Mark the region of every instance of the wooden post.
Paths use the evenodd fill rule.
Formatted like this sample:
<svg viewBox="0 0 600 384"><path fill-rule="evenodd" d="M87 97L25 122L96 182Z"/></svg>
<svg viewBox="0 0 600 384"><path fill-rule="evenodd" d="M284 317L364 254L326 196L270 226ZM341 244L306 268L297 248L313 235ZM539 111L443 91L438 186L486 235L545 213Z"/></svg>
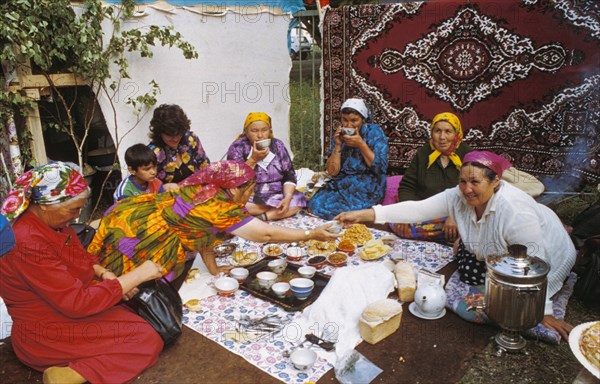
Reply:
<svg viewBox="0 0 600 384"><path fill-rule="evenodd" d="M25 121L26 125L32 136L32 142L30 143L33 159L37 165L47 164L47 158L43 134L40 118L39 109L36 102L32 107L28 107L24 108ZM18 80L21 85L25 82L26 77L32 75L29 59L26 59L23 65L20 65L17 69ZM33 88L28 89L23 89L27 97L37 102L40 98L40 94L39 89Z"/></svg>

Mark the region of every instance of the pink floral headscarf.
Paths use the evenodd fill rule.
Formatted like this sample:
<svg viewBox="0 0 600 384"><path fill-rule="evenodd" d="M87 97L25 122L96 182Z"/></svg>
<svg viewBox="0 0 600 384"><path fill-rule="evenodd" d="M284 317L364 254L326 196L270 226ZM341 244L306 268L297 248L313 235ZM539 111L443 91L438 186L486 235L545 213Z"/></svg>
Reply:
<svg viewBox="0 0 600 384"><path fill-rule="evenodd" d="M474 151L466 154L463 159L463 163L473 162L477 162L482 164L493 171L497 174L499 178L502 176L503 171L511 167L512 165L510 161L492 152L486 151Z"/></svg>
<svg viewBox="0 0 600 384"><path fill-rule="evenodd" d="M15 182L15 186L9 193L2 206L0 213L13 222L28 208L30 201L42 205L48 205L60 203L70 199L90 189L87 184L79 172L66 163L56 161L34 168L20 176Z"/></svg>
<svg viewBox="0 0 600 384"><path fill-rule="evenodd" d="M195 185L201 185L205 186L193 197L194 204L200 204L214 197L221 188L235 188L255 178L255 173L253 169L244 162L236 160L223 160L218 162L212 163L200 169L186 179L179 183L180 187Z"/></svg>

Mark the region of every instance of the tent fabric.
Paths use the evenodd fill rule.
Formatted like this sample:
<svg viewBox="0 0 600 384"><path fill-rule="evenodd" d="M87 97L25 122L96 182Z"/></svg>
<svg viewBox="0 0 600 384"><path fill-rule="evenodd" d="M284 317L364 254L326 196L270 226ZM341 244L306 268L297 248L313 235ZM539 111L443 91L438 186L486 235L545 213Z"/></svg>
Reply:
<svg viewBox="0 0 600 384"><path fill-rule="evenodd" d="M267 1L245 0L222 0L218 1L186 0L168 0L167 3L174 6L193 7L197 9L218 8L227 8L227 9L244 13L249 12L257 12L259 8L265 8L280 9L284 12L292 14L305 9L302 0L277 0ZM141 0L135 0L136 4L151 4L156 2ZM104 0L105 3L120 4L122 0Z"/></svg>
<svg viewBox="0 0 600 384"><path fill-rule="evenodd" d="M143 28L151 25L171 26L196 48L199 59L186 60L177 48L153 47L153 58L141 58L137 53L128 53L130 79L121 79L118 85L118 91L112 99L102 92L99 96L99 102L110 132L118 148L117 152L125 171L124 152L130 146L137 143L148 143L149 124L153 110L145 111L137 115L126 100L149 91L151 79L160 85L160 92L157 96L157 106L164 103L180 105L191 120L191 130L198 135L211 161L217 161L224 157L229 146L242 131L245 116L251 111L264 111L272 117L274 134L289 148L289 73L292 65L287 48L287 31L290 20L289 15L268 12L251 15L228 12L217 15L200 14L192 9L177 7L165 11L164 3L154 3L161 6L147 6L138 10L136 17L123 23L122 29ZM102 25L105 35L111 35L111 25L107 22ZM111 79L119 79L118 71L112 67Z"/></svg>

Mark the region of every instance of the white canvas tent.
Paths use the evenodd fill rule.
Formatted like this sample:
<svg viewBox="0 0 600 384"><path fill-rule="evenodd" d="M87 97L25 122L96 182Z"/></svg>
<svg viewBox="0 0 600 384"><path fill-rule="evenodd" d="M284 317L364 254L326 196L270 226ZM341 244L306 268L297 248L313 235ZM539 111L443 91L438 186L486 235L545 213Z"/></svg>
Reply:
<svg viewBox="0 0 600 384"><path fill-rule="evenodd" d="M198 59L186 60L177 48L155 47L153 58L141 58L135 54L129 56L131 79L125 79L120 83L118 97L111 103L105 95L100 95L99 101L113 139L120 140L118 154L122 164L125 150L131 145L137 143L148 143L148 129L152 111L137 117L131 107L125 103L126 98L147 92L150 88L149 84L152 79L159 84L161 91L157 98L159 103L178 104L185 110L192 123L192 129L199 137L211 161L219 160L224 156L230 144L242 130L243 121L249 111L264 111L272 117L275 136L284 141L289 149L289 73L292 65L287 48L287 31L291 16L286 9L254 5L238 1L237 5L216 7L199 4L192 6L174 5L163 1L140 5L135 17L124 24L124 28L138 28L151 25L165 26L170 25L195 47L199 55ZM114 105L116 112L116 121L112 119Z"/></svg>

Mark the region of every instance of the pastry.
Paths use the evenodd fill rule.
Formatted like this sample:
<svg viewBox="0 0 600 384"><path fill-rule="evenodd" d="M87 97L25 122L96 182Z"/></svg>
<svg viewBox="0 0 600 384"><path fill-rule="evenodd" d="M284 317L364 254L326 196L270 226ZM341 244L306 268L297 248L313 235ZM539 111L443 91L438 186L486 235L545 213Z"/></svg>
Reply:
<svg viewBox="0 0 600 384"><path fill-rule="evenodd" d="M200 301L199 299L189 299L184 305L189 311L194 312L198 312L201 310L201 306Z"/></svg>
<svg viewBox="0 0 600 384"><path fill-rule="evenodd" d="M600 369L600 321L593 324L582 332L579 342L580 350L584 356L590 363L596 367L596 369Z"/></svg>

